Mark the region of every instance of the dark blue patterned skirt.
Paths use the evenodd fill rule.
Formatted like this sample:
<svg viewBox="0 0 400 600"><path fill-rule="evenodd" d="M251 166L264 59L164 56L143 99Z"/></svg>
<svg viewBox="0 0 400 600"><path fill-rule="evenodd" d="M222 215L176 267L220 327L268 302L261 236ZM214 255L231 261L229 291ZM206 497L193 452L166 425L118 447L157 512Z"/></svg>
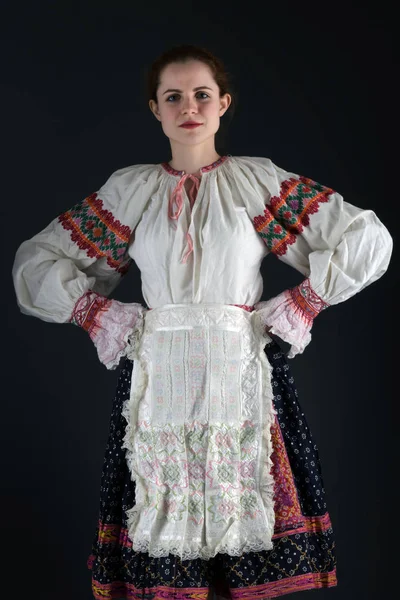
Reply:
<svg viewBox="0 0 400 600"><path fill-rule="evenodd" d="M318 451L298 400L297 390L285 355L277 341L273 340L264 348L272 368L272 386L277 414L272 429L273 452L272 456L275 485L275 526L272 550L246 553L237 558L222 553L209 560L183 560L173 555L154 559L147 554L132 550L127 528L126 511L135 504L135 484L131 479L122 445L125 434L126 421L122 414L122 406L129 396L133 362L126 358L120 365L116 394L113 405L101 479L99 517L87 566L91 570L93 597L99 600L124 599L211 600L215 597L238 600L248 600L272 598L294 592L337 585L334 536L326 502Z"/></svg>

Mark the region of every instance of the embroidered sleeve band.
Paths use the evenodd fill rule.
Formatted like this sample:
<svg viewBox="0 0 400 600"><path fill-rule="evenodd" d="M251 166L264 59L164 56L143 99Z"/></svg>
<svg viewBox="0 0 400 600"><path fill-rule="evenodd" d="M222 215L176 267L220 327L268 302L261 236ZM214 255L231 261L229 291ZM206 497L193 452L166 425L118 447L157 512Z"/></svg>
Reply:
<svg viewBox="0 0 400 600"><path fill-rule="evenodd" d="M119 220L115 219L111 212L104 208L102 199L98 197L98 193L93 193L67 211L61 214L58 219L64 228L70 232L71 238L81 249L86 251L88 256L97 258L106 257L108 265L122 274L126 273L132 261L126 253L126 249L132 232L127 225L122 225Z"/></svg>
<svg viewBox="0 0 400 600"><path fill-rule="evenodd" d="M270 328L269 332L278 336L283 340L292 345L288 354L288 358L292 358L296 355L302 353L311 340L311 334L310 332L315 316L330 305L323 301L311 288L310 280L307 277L301 284L285 291L270 300L260 302L255 305L264 326Z"/></svg>
<svg viewBox="0 0 400 600"><path fill-rule="evenodd" d="M328 202L329 196L335 191L303 176L292 177L282 182L279 196L272 197L269 205L266 205L263 215L256 216L253 221L257 231L269 249L278 256L282 256L287 252L288 246L295 243L298 235L302 233L310 224L310 215L318 212L320 204Z"/></svg>
<svg viewBox="0 0 400 600"><path fill-rule="evenodd" d="M106 298L90 289L77 301L71 317L70 322L81 327L88 332L90 337L94 343L98 353L99 359L108 369L115 369L123 356L134 357L136 339L143 326L143 316L146 310L140 303L124 303Z"/></svg>

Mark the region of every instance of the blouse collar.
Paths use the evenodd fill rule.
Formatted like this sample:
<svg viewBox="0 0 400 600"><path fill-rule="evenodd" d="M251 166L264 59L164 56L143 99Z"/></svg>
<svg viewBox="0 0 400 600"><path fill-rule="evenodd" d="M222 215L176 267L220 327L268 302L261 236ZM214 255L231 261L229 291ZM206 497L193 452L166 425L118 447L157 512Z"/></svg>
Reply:
<svg viewBox="0 0 400 600"><path fill-rule="evenodd" d="M183 208L183 199L182 192L184 184L187 179L191 180L192 184L188 192L189 201L191 210L192 210L200 184L200 180L196 175L185 173L185 171L179 171L170 166L168 162L164 162L160 165L171 175L180 177L172 192L168 204L168 217L173 221L178 220ZM206 173L215 169L226 161L226 160L233 155L223 155L218 160L211 164L200 168L200 173ZM182 263L186 263L188 258L193 251L193 241L189 232L186 232L186 241L185 252L181 260ZM176 210L173 209L176 204Z"/></svg>
<svg viewBox="0 0 400 600"><path fill-rule="evenodd" d="M227 155L221 156L218 160L206 166L200 168L200 172L203 173L211 171L218 167L225 162L228 158L233 156L229 154ZM168 162L162 162L161 165L168 173L172 175L181 177L185 175L185 171L179 171L170 166Z"/></svg>

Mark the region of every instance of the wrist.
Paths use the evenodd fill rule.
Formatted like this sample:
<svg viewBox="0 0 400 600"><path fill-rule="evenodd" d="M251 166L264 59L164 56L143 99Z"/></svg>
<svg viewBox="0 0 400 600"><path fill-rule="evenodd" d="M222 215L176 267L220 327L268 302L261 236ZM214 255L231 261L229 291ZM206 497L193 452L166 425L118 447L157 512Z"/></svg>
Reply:
<svg viewBox="0 0 400 600"><path fill-rule="evenodd" d="M79 298L74 307L70 320L71 323L76 325L87 331L92 340L98 332L99 326L98 320L100 311L101 312L108 310L111 305L112 301L108 298L91 290L88 290Z"/></svg>
<svg viewBox="0 0 400 600"><path fill-rule="evenodd" d="M330 306L330 305L321 298L313 289L309 278L307 278L298 285L288 290L292 303L295 305L296 309L301 311L302 318L311 324L316 316L323 310Z"/></svg>

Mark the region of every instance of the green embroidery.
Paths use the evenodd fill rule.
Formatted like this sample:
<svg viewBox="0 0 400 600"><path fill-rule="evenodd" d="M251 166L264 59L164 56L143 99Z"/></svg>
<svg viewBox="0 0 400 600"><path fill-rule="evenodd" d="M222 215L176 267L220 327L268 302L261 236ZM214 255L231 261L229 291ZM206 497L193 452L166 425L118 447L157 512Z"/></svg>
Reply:
<svg viewBox="0 0 400 600"><path fill-rule="evenodd" d="M287 251L289 245L295 243L298 235L302 233L305 226L309 226L310 222L309 215L318 212L320 203L328 202L330 196L334 190L305 177L296 178L292 177L281 184L280 195L271 198L270 204L266 206L262 215L256 216L253 220L254 226L268 248L277 255L284 255Z"/></svg>
<svg viewBox="0 0 400 600"><path fill-rule="evenodd" d="M103 201L94 193L76 204L69 210L60 215L58 219L64 228L70 231L71 238L81 249L85 250L88 256L97 258L106 257L108 265L122 274L127 271L132 261L127 253L128 244L132 233L129 227L121 224L119 220L115 219L111 212L103 208Z"/></svg>

